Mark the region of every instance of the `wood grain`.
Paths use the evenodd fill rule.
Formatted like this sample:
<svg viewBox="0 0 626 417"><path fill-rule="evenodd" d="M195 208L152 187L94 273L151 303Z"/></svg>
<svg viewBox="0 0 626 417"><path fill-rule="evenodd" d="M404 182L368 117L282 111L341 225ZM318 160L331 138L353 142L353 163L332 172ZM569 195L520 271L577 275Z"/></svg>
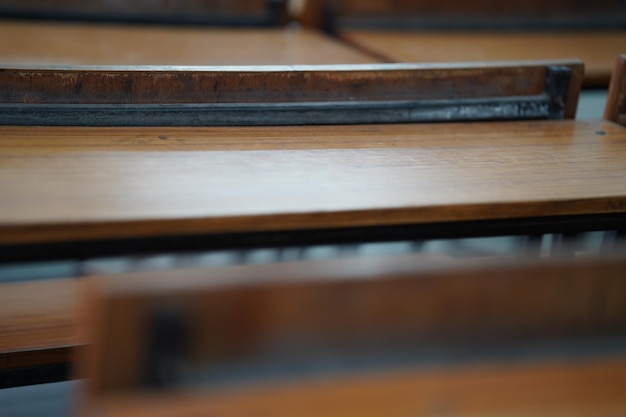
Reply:
<svg viewBox="0 0 626 417"><path fill-rule="evenodd" d="M0 64L5 65L160 65L164 66L223 65L295 65L318 64L353 64L378 62L374 58L312 30L250 29L221 29L118 25L98 25L0 20Z"/></svg>
<svg viewBox="0 0 626 417"><path fill-rule="evenodd" d="M626 31L534 32L440 32L382 31L351 30L342 32L341 36L352 44L389 62L443 62L553 59L579 58L585 63L584 87L604 87L608 86L615 57L624 51L626 43Z"/></svg>
<svg viewBox="0 0 626 417"><path fill-rule="evenodd" d="M85 415L125 417L153 416L247 416L270 415L278 417L298 415L338 417L353 416L372 417L376 416L397 417L409 416L500 417L518 417L539 415L549 417L594 417L599 415L618 416L626 413L626 402L623 395L626 377L626 360L608 359L575 363L564 361L524 364L487 365L438 370L411 370L354 376L331 376L322 380L290 382L248 387L217 390L213 392L180 392L169 395L142 393L104 397L90 403Z"/></svg>
<svg viewBox="0 0 626 417"><path fill-rule="evenodd" d="M189 103L247 103L427 100L529 96L542 94L546 88L546 79L549 67L568 67L571 72L570 81L564 85L568 94L564 105L567 118L572 118L577 102L583 67L578 61L526 61L487 64L477 63L460 63L444 65L392 64L328 66L183 67L72 67L6 68L0 69L0 103L42 103L174 104Z"/></svg>
<svg viewBox="0 0 626 417"><path fill-rule="evenodd" d="M626 54L621 56L616 60L614 71L612 76L608 94L607 103L605 110L604 118L626 126Z"/></svg>
<svg viewBox="0 0 626 417"><path fill-rule="evenodd" d="M71 360L71 348L84 343L84 337L81 333L81 321L84 316L80 299L82 282L68 279L27 283L0 284L0 369L14 368L67 361Z"/></svg>
<svg viewBox="0 0 626 417"><path fill-rule="evenodd" d="M432 222L626 212L626 130L620 126L602 121L556 121L552 122L523 122L251 128L84 128L0 127L0 242L4 245L130 237L170 236L203 233L221 233L427 223Z"/></svg>

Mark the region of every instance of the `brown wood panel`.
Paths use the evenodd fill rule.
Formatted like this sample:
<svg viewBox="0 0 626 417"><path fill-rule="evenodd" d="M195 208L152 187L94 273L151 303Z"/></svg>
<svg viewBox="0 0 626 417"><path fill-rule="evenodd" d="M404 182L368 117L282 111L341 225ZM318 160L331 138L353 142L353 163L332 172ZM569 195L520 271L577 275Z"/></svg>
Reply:
<svg viewBox="0 0 626 417"><path fill-rule="evenodd" d="M370 30L351 30L342 32L341 36L361 49L390 62L433 62L490 61L532 59L555 59L578 58L585 63L584 86L608 86L615 56L623 52L626 44L626 31L532 32L425 32Z"/></svg>
<svg viewBox="0 0 626 417"><path fill-rule="evenodd" d="M623 394L626 381L626 360L608 358L603 360L578 362L556 361L529 364L466 366L453 369L409 370L354 376L331 376L319 381L276 382L260 386L240 387L197 393L188 391L166 395L141 392L133 396L110 396L91 403L91 408L82 409L89 415L125 417L154 416L247 416L270 415L278 417L295 415L316 417L321 415L331 417L360 416L365 417L438 416L473 417L478 415L488 417L518 417L539 415L549 417L572 417L619 416L626 413L626 402Z"/></svg>
<svg viewBox="0 0 626 417"><path fill-rule="evenodd" d="M522 122L245 128L88 128L0 127L0 241L3 245L112 238L324 228L605 213L624 213L626 209L626 128L603 121L555 121L551 122Z"/></svg>
<svg viewBox="0 0 626 417"><path fill-rule="evenodd" d="M67 361L71 360L71 348L84 343L81 327L81 321L84 315L80 304L81 282L70 279L27 283L0 284L0 369L14 368Z"/></svg>
<svg viewBox="0 0 626 417"><path fill-rule="evenodd" d="M620 56L616 62L608 93L607 104L605 110L604 118L626 126L626 54Z"/></svg>
<svg viewBox="0 0 626 417"><path fill-rule="evenodd" d="M276 361L311 360L316 356L335 358L357 356L370 348L378 354L393 355L397 346L418 350L446 339L455 343L492 343L512 337L545 336L555 340L565 335L599 334L610 329L618 335L626 323L626 283L623 279L626 258L561 260L538 263L505 262L486 265L441 259L430 263L423 255L223 268L210 270L136 274L89 280L89 319L93 345L80 351L88 380L85 388L90 412L131 416L143 401L150 402L139 382L147 342L146 319L162 305L182 314L189 332L186 353L187 365L212 370L232 360L250 364ZM167 413L235 415L289 413L298 405L316 415L382 415L402 415L432 412L433 403L453 401L454 415L522 415L537 413L544 415L582 415L625 408L623 389L626 383L626 368L607 357L600 360L558 361L546 364L536 357L526 364L489 364L490 357L476 363L435 370L411 370L410 366L398 373L362 368L355 377L345 370L313 377L291 375L284 384L273 372L269 380L240 381L239 387L228 381L225 388L218 384L200 398L181 389L158 391L158 413ZM372 397L352 392L365 387L382 389ZM413 384L431 384L427 394ZM502 390L501 395L493 395L496 388Z"/></svg>
<svg viewBox="0 0 626 417"><path fill-rule="evenodd" d="M331 66L213 67L126 67L0 68L0 103L86 103L135 104L158 103L237 103L387 101L428 100L512 97L541 95L547 88L546 81L549 68L555 66L569 67L571 71L569 83L565 84L567 96L561 105L566 118L573 118L577 104L582 74L582 63L575 61L527 61L523 62L502 62L490 64L468 63L433 65L392 64Z"/></svg>
<svg viewBox="0 0 626 417"><path fill-rule="evenodd" d="M37 65L174 65L276 65L319 64L352 64L377 62L373 58L315 31L308 30L252 29L221 29L166 27L122 25L98 25L0 20L0 64L28 66Z"/></svg>

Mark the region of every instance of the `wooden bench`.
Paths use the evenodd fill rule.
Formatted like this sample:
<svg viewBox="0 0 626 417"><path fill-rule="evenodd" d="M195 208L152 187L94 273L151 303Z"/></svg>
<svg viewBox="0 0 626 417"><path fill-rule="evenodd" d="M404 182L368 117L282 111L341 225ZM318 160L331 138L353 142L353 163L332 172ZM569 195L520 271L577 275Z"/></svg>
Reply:
<svg viewBox="0 0 626 417"><path fill-rule="evenodd" d="M128 0L121 2L114 2L103 0L30 0L26 2L15 0L0 0L0 16L5 17L28 19L67 20L75 20L93 22L127 22L179 24L246 26L274 26L286 23L286 11L287 2L283 0L248 0L244 1L222 0L181 0L174 2L163 0Z"/></svg>
<svg viewBox="0 0 626 417"><path fill-rule="evenodd" d="M593 1L572 2L509 2L505 4L492 1L483 1L477 4L454 0L443 2L364 2L345 0L325 4L330 8L323 14L324 1L309 1L312 16L324 16L324 18L304 18L313 26L326 27L354 46L387 62L434 62L491 61L529 59L557 59L580 58L585 64L585 87L607 87L613 66L614 57L623 51L626 40L626 8L616 2L605 2L600 5Z"/></svg>
<svg viewBox="0 0 626 417"><path fill-rule="evenodd" d="M616 62L608 95L607 104L605 111L604 118L620 124L626 127L626 55L621 55Z"/></svg>
<svg viewBox="0 0 626 417"><path fill-rule="evenodd" d="M556 355L499 358L487 356L479 360L448 362L443 370L420 362L426 356L457 346L457 355L478 345L491 345L493 354L509 340L528 343L539 335L556 341L574 335L590 338L621 334L626 326L624 259L551 262L540 264L458 265L425 263L422 257L398 259L380 258L313 263L304 263L112 277L88 281L90 297L86 301L91 344L81 350L82 375L87 376L82 414L131 415L136 412L155 412L159 415L205 415L289 414L298 410L315 415L344 415L351 412L368 415L429 415L439 401L454 409L455 415L510 415L523 414L562 415L574 411L582 415L626 409L622 391L626 367L623 347L612 353L587 351L583 356L567 356L574 348L565 343Z"/></svg>
<svg viewBox="0 0 626 417"><path fill-rule="evenodd" d="M626 168L623 163L626 150L626 128L603 121L526 121L481 123L223 128L140 128L0 127L0 248L0 258L6 262L24 259L82 257L109 254L237 247L279 247L284 245L413 239L623 229L626 210Z"/></svg>

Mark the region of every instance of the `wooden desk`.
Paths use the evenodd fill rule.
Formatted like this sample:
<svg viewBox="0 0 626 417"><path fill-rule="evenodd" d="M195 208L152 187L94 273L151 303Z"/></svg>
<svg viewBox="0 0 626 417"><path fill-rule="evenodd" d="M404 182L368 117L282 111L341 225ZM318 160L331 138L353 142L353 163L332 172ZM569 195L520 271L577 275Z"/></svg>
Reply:
<svg viewBox="0 0 626 417"><path fill-rule="evenodd" d="M626 129L610 122L550 121L400 125L384 125L230 128L102 128L0 127L0 242L4 258L17 256L8 250L19 245L52 244L47 250L54 251L57 243L79 243L80 251L87 248L84 243L98 240L231 235L244 232L291 232L321 229L361 228L366 231L379 226L402 226L400 232L436 224L435 234L443 221L470 228L476 222L499 219L506 222L542 217L561 218L578 215L618 215L600 228L621 228L626 210ZM512 233L512 229L487 229L482 225L474 229L460 229L467 233ZM571 226L587 227L579 218ZM518 233L531 233L525 225ZM221 236L214 244L226 244Z"/></svg>
<svg viewBox="0 0 626 417"><path fill-rule="evenodd" d="M585 64L585 87L607 87L616 56L626 49L626 31L533 32L449 32L451 33L371 30L345 30L340 33L343 38L363 50L389 62L446 62L469 61L494 61L503 60L580 58Z"/></svg>
<svg viewBox="0 0 626 417"><path fill-rule="evenodd" d="M107 25L29 22L0 20L0 63L18 65L244 65L341 64L374 63L376 59L345 45L318 32L309 30L253 29L213 29L118 25Z"/></svg>

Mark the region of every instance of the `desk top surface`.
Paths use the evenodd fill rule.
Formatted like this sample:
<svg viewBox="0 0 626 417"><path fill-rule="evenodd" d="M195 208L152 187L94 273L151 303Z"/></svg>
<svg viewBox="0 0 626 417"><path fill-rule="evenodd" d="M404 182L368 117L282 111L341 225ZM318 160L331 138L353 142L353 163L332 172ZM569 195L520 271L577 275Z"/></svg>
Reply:
<svg viewBox="0 0 626 417"><path fill-rule="evenodd" d="M626 212L626 129L608 122L557 121L553 122L524 122L240 128L118 128L0 127L0 244L34 243L101 238L143 237L193 233L221 233L402 224L620 212Z"/></svg>
<svg viewBox="0 0 626 417"><path fill-rule="evenodd" d="M355 30L342 33L344 37L354 44L388 61L409 62L441 62L521 60L580 58L585 64L585 84L607 87L616 57L626 50L626 31L588 32L457 32L444 33L434 32L388 31L375 31Z"/></svg>
<svg viewBox="0 0 626 417"><path fill-rule="evenodd" d="M373 58L313 30L253 29L219 29L91 24L49 23L0 20L0 64L25 65L53 64L58 65L258 65L353 64L378 62Z"/></svg>

